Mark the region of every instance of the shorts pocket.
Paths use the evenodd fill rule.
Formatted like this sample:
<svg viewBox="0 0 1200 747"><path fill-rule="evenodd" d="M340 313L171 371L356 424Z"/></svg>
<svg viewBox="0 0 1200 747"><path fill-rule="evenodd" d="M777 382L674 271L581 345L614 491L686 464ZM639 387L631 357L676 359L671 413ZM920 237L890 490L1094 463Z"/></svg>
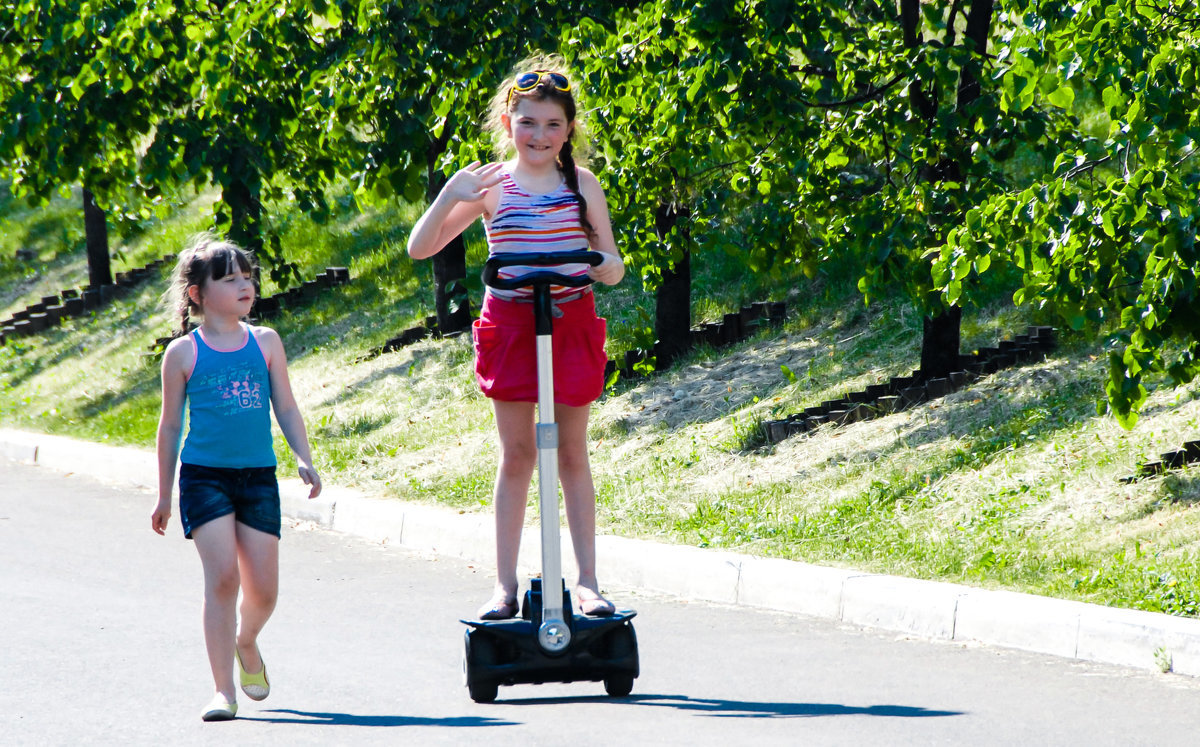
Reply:
<svg viewBox="0 0 1200 747"><path fill-rule="evenodd" d="M584 406L597 399L603 391L604 381L604 372L607 362L605 351L606 321L593 315L589 318L579 319L564 330L560 339L555 341L555 357L554 368L556 401L571 406Z"/></svg>
<svg viewBox="0 0 1200 747"><path fill-rule="evenodd" d="M490 379L489 371L494 370L490 364L499 338L499 331L495 325L476 319L472 324L472 337L475 356L475 371L477 376Z"/></svg>
<svg viewBox="0 0 1200 747"><path fill-rule="evenodd" d="M477 353L481 348L486 348L494 345L498 337L498 328L493 324L484 322L480 319L475 319L472 324L472 335L474 347Z"/></svg>
<svg viewBox="0 0 1200 747"><path fill-rule="evenodd" d="M486 321L476 320L473 324L472 334L475 357L474 367L477 383L485 396L500 399L511 399L515 396L511 391L511 383L520 373L512 369L521 361L514 361L509 349L520 340L514 341L514 335L520 336L511 328L504 328Z"/></svg>
<svg viewBox="0 0 1200 747"><path fill-rule="evenodd" d="M607 356L605 348L607 329L606 319L597 317L592 326L592 333L590 349L593 356L593 361L598 364L601 371L607 366Z"/></svg>

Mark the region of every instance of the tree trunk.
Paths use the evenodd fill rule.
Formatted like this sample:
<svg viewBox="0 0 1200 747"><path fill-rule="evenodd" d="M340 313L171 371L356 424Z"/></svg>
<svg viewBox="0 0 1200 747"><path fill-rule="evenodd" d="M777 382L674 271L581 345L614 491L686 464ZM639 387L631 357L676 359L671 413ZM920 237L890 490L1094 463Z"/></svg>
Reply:
<svg viewBox="0 0 1200 747"><path fill-rule="evenodd" d="M958 369L961 331L961 306L952 306L938 314L924 319L920 372L923 379L941 378ZM994 9L993 0L973 0L967 19L965 37L971 40L980 60L987 50L987 42ZM906 46L915 48L924 42L919 30L920 16L920 0L901 0L900 5L902 31ZM938 98L928 96L922 81L918 81L910 89L912 107L915 113L932 126L937 116ZM979 85L972 66L964 67L956 98L956 105L960 111L979 96ZM924 170L923 178L932 182L947 180L959 181L963 170L958 162L948 158Z"/></svg>
<svg viewBox="0 0 1200 747"><path fill-rule="evenodd" d="M233 181L222 190L222 201L230 211L230 221L229 240L261 257L263 241L261 230L261 204L257 190L253 190L241 179Z"/></svg>
<svg viewBox="0 0 1200 747"><path fill-rule="evenodd" d="M951 306L941 314L925 318L921 360L921 374L924 379L943 378L953 371L960 369L959 358L961 327L961 306ZM964 36L973 43L977 61L981 61L986 53L988 40L994 7L993 0L973 0L968 16ZM978 98L980 89L977 71L981 69L979 65L969 64L963 67L956 98L959 111L966 112L968 106ZM938 173L932 180L960 180L964 170L960 162L946 158L939 166ZM970 158L964 153L961 158ZM968 129L972 123L968 120Z"/></svg>
<svg viewBox="0 0 1200 747"><path fill-rule="evenodd" d="M466 277L465 244L464 238L460 235L450 241L444 249L433 257L433 264L438 332L443 335L468 328L471 323L471 310L469 294L465 285L462 281Z"/></svg>
<svg viewBox="0 0 1200 747"><path fill-rule="evenodd" d="M465 242L461 235L451 240L444 248L433 257L433 266L435 285L435 299L438 333L443 335L467 329L470 325L472 318L469 294L463 281L466 277ZM454 131L451 121L444 123L442 135L431 143L427 153L427 170L428 180L427 199L430 203L436 198L445 182L445 177L436 167L437 160L446 147L450 134Z"/></svg>
<svg viewBox="0 0 1200 747"><path fill-rule="evenodd" d="M982 62L987 52L987 46L994 9L994 0L973 0L966 24L965 37L973 42L977 62ZM964 110L967 106L978 98L980 93L979 75L983 66L975 64L968 64L963 67L957 98L960 111Z"/></svg>
<svg viewBox="0 0 1200 747"><path fill-rule="evenodd" d="M655 330L657 341L655 346L656 368L664 369L686 352L690 344L690 292L691 286L690 263L690 251L685 247L681 260L676 261L673 269L663 269L662 281L656 292ZM685 222L678 226L686 247L689 242L686 226L687 212L662 204L656 212L656 231L661 239L683 218Z"/></svg>
<svg viewBox="0 0 1200 747"><path fill-rule="evenodd" d="M84 187L82 192L87 255L89 272L89 284L93 289L113 283L105 212L96 205L92 192Z"/></svg>
<svg viewBox="0 0 1200 747"><path fill-rule="evenodd" d="M924 318L920 370L921 379L927 381L934 378L946 378L950 372L961 370L959 359L961 320L961 306L952 306L941 314Z"/></svg>

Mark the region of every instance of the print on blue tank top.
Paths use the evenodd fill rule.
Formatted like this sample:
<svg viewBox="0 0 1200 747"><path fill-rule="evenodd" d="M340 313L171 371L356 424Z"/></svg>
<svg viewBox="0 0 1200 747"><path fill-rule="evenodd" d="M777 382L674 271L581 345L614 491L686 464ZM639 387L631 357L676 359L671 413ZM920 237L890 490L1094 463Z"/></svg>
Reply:
<svg viewBox="0 0 1200 747"><path fill-rule="evenodd" d="M266 361L254 335L247 325L241 324L247 341L238 349L231 351L219 351L209 347L197 330L191 332L196 351L196 362L186 388L189 429L180 457L181 462L200 466L230 468L266 467L276 465L270 426L270 381Z"/></svg>

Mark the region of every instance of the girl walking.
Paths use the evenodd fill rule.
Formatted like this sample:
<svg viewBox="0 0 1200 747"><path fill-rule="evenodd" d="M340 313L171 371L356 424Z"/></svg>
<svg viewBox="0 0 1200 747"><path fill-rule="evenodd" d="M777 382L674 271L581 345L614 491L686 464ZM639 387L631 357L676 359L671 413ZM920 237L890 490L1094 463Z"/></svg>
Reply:
<svg viewBox="0 0 1200 747"><path fill-rule="evenodd" d="M560 59L544 57L523 62L494 96L488 122L502 160L485 166L476 161L453 175L413 229L407 249L415 260L433 256L478 218L483 219L490 252L543 252L591 249L605 254L600 266L570 265L546 268L566 275L587 275L599 282L615 286L626 270L614 240L605 196L595 175L574 163L573 153L577 111L571 81ZM497 579L492 598L477 612L481 619L507 619L518 613L516 566L527 498L537 458L534 411L537 395L534 320L529 288L505 292L488 287L479 320L474 323L475 373L483 393L493 400L501 454L494 489L497 550ZM553 328L555 412L559 435L559 474L579 575L574 595L579 611L589 615L612 615L614 606L600 594L595 567L595 495L588 457L586 435L590 405L603 390L605 321L597 317L591 289L551 288L556 317ZM502 271L501 277L517 277L527 269L515 267Z"/></svg>
<svg viewBox="0 0 1200 747"><path fill-rule="evenodd" d="M297 460L301 479L310 486L310 499L321 493L321 480L313 466L306 430L290 387L284 348L277 332L243 323L255 299L252 261L244 249L208 234L201 234L180 254L170 297L179 311L184 335L167 346L162 365L162 407L157 436L159 475L158 501L152 516L152 530L164 535L171 514L172 490L179 458L179 512L185 537L194 541L202 563L204 579L203 629L216 692L201 714L204 721L232 720L238 711L232 670L236 661L241 690L254 701L268 696L271 684L256 641L275 607L278 587L278 543L282 525L270 421L270 407ZM185 402L190 426L180 454L180 439ZM201 317L201 325L188 334L190 316ZM239 588L242 593L239 628L236 605Z"/></svg>

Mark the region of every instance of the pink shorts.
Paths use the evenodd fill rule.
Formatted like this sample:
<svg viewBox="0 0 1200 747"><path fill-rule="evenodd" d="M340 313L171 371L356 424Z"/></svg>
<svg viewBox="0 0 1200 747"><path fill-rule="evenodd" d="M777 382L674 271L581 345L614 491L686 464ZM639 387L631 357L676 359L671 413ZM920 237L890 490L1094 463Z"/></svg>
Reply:
<svg viewBox="0 0 1200 747"><path fill-rule="evenodd" d="M537 402L536 339L532 303L502 300L487 292L479 319L473 325L476 378L485 396L502 401ZM570 406L585 406L596 400L603 391L606 356L604 349L606 321L596 316L593 293L587 292L580 298L557 305L563 316L553 318L552 349L553 353L554 402Z"/></svg>

